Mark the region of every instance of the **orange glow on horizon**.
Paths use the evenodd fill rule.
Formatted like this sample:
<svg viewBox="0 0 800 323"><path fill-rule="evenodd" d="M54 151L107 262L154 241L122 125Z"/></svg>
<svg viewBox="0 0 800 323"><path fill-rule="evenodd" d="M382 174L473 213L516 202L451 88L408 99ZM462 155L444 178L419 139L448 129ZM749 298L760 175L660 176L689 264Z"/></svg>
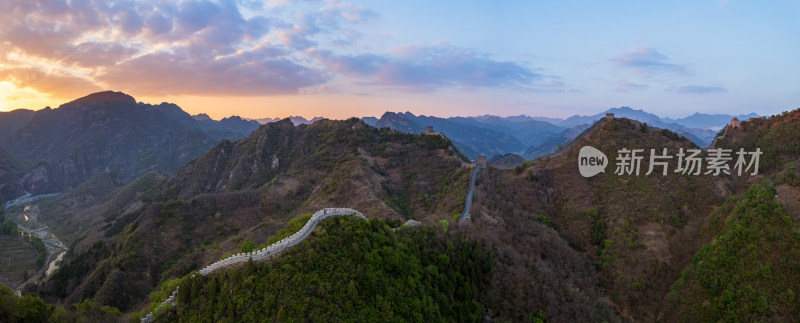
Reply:
<svg viewBox="0 0 800 323"><path fill-rule="evenodd" d="M443 117L491 114L493 111L486 111L485 106L490 103L475 97L463 96L459 98L442 93L407 93L388 96L378 95L358 95L343 93L308 94L250 97L164 96L143 96L126 92L140 102L156 105L165 102L176 104L191 115L205 113L216 120L235 115L245 118L285 118L291 116L301 116L309 119L320 116L332 119L346 119L352 117L373 116L379 118L385 112L411 112L418 115L423 114ZM16 109L25 109L38 110L48 106L55 108L61 105L89 94L84 92L67 99L54 98L26 88L21 89L8 82L0 82L0 111L10 111Z"/></svg>
<svg viewBox="0 0 800 323"><path fill-rule="evenodd" d="M48 106L55 107L69 101L50 97L37 92L34 90L27 88L18 88L9 82L0 82L0 111L10 111L18 109L24 109L37 110L42 109Z"/></svg>

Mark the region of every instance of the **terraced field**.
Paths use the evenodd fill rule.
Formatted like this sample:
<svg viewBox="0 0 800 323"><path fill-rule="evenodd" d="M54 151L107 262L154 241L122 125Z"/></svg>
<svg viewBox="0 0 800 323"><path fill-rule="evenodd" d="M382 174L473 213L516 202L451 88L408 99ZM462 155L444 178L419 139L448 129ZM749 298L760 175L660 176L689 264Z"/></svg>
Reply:
<svg viewBox="0 0 800 323"><path fill-rule="evenodd" d="M15 288L25 280L25 271L32 273L37 255L35 249L28 243L24 241L18 236L0 235L0 283L10 287Z"/></svg>

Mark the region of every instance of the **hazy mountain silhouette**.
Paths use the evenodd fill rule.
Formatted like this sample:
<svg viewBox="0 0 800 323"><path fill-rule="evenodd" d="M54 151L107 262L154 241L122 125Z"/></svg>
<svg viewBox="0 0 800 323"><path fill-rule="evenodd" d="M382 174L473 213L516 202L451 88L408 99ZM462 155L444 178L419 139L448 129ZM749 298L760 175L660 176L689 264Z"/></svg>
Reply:
<svg viewBox="0 0 800 323"><path fill-rule="evenodd" d="M698 112L690 116L676 119L662 118L662 121L669 123L676 123L691 128L718 130L722 128L729 123L732 118L737 118L741 121L747 120L753 118L759 117L759 115L755 113L735 115L723 114L706 114Z"/></svg>
<svg viewBox="0 0 800 323"><path fill-rule="evenodd" d="M0 146L16 158L31 165L24 169L22 186L29 192L35 194L67 190L90 178L96 173L105 171L117 173L126 182L149 171L170 173L190 160L201 154L222 139L234 139L247 135L259 126L256 122L245 121L238 117L225 118L221 121L197 120L174 104L164 103L157 105L137 103L133 97L120 92L107 91L92 94L64 104L55 109L47 108L33 112L19 111L0 113L0 124L9 124L25 120L29 122L17 124L17 129L0 142Z"/></svg>
<svg viewBox="0 0 800 323"><path fill-rule="evenodd" d="M562 126L569 127L593 122L605 116L606 113L614 113L615 117L620 118L627 118L646 123L649 125L672 130L690 139L700 146L706 146L710 144L717 132L727 124L729 124L731 119L735 117L744 120L759 116L754 113L736 116L732 115L720 114L711 115L696 113L688 117L676 119L662 118L654 114L628 107L622 107L618 108L613 108L591 116L583 116L575 115L555 124Z"/></svg>
<svg viewBox="0 0 800 323"><path fill-rule="evenodd" d="M433 126L435 132L440 132L452 140L458 149L468 157L473 160L482 154L489 156L510 153L523 153L527 147L545 142L548 138L560 134L564 129L545 122L534 120L529 120L518 122L505 121L500 117L476 118L461 117L443 118L422 115L416 116L409 112L402 113L386 112L374 126L379 127L386 127L410 133L419 133L425 131L425 126Z"/></svg>
<svg viewBox="0 0 800 323"><path fill-rule="evenodd" d="M519 154L526 158L531 159L556 151L559 145L563 146L569 143L581 132L597 121L605 117L607 113L612 113L618 118L627 118L645 123L652 126L671 130L691 140L700 146L707 146L722 127L730 122L734 116L721 114L713 115L696 114L688 117L674 120L660 117L654 114L628 107L611 108L595 115L585 116L575 115L565 119L546 117L533 117L524 115L504 117L485 115L470 117L456 117L444 118L424 116L416 116L410 112L402 113L387 112L374 125L378 127L386 127L412 133L423 132L426 126L434 126L434 131L439 131L451 138L459 149L470 158L474 159L481 154L491 155L511 153ZM745 120L758 115L752 114L735 116L741 120ZM374 118L366 117L361 119L370 124Z"/></svg>

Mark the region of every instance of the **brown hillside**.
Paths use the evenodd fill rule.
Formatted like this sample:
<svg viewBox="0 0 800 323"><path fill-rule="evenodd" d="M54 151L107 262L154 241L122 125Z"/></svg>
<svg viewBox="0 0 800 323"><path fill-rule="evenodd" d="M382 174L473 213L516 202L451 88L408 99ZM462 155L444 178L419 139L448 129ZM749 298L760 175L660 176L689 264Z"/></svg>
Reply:
<svg viewBox="0 0 800 323"><path fill-rule="evenodd" d="M712 238L701 230L714 206L719 205L730 192L730 178L709 176L685 176L671 172L677 162L673 159L668 176L662 176L658 166L655 173L645 176L649 163L647 157L642 161L641 175L614 175L616 152L621 148L644 149L649 157L649 150L667 148L673 156L679 148L690 148L692 143L669 131L648 127L627 119L600 120L563 151L549 158L519 167L516 171L490 171L482 175L476 190L475 221L485 239L499 245L494 248L515 248L505 273L495 278L496 284L503 284L509 288L520 286L514 302L501 295L509 303L505 310L514 312L521 308L543 308L552 319L567 320L577 317L588 320L614 319L608 310L609 306L617 311L621 317L637 321L653 321L671 285L699 247ZM583 178L578 171L578 151L587 144L604 152L610 160L605 172L590 178Z"/></svg>
<svg viewBox="0 0 800 323"><path fill-rule="evenodd" d="M172 277L177 277L239 250L243 241L251 238L260 245L293 217L329 206L352 207L371 217L394 219L414 218L430 224L460 214L470 174L453 155L451 142L444 137L407 134L392 130L371 128L356 118L345 121L319 121L311 125L294 126L289 120L264 125L250 136L235 142L224 141L199 158L191 162L143 196L131 198L128 204L145 203L141 208L122 208L120 212L109 215L110 224L94 237L90 235L80 243L84 248L72 254L67 264L42 289L43 293L70 303L92 296L98 302L128 310L139 306L158 283Z"/></svg>
<svg viewBox="0 0 800 323"><path fill-rule="evenodd" d="M759 174L755 176L744 176L735 180L737 195L727 199L723 207L718 208L711 214L707 231L715 237L695 253L691 261L673 284L659 317L666 321L700 320L705 321L794 321L798 316L798 299L796 294L800 287L800 213L800 180L798 164L800 160L800 109L765 118L750 119L736 128L728 127L716 142L717 147L737 150L753 151L757 148L763 152Z"/></svg>

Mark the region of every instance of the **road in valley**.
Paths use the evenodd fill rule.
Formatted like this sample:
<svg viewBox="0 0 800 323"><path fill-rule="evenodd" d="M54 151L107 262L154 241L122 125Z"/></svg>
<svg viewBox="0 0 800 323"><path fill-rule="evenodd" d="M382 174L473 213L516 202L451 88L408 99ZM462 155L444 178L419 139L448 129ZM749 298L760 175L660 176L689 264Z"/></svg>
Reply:
<svg viewBox="0 0 800 323"><path fill-rule="evenodd" d="M35 282L45 278L54 272L58 267L60 259L61 261L69 248L57 237L53 234L48 226L42 224L38 221L39 215L39 210L37 206L30 204L36 199L30 199L22 203L28 203L24 207L22 213L17 216L17 226L20 231L37 237L41 239L45 246L47 254L44 264L39 268L37 268L35 273L29 276L29 279L15 288L15 290L21 290L29 283Z"/></svg>

